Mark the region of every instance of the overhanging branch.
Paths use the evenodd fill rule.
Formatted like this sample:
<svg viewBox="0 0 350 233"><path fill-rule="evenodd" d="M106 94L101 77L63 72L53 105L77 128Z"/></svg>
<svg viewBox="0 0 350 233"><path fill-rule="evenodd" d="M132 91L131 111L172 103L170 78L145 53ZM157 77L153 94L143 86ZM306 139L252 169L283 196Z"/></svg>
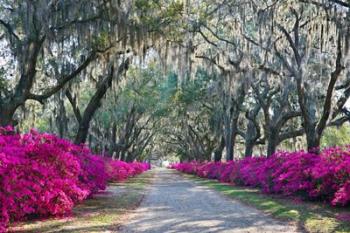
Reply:
<svg viewBox="0 0 350 233"><path fill-rule="evenodd" d="M30 99L38 101L41 103L46 99L50 97L64 87L64 85L70 81L82 72L92 61L96 59L97 55L97 53L95 52L91 52L91 53L79 67L69 74L60 79L57 85L47 91L43 94L38 95L34 94L29 94L28 99Z"/></svg>
<svg viewBox="0 0 350 233"><path fill-rule="evenodd" d="M15 38L17 42L20 42L20 38L18 36L14 31L10 24L0 19L0 25L3 25L7 31L9 35Z"/></svg>

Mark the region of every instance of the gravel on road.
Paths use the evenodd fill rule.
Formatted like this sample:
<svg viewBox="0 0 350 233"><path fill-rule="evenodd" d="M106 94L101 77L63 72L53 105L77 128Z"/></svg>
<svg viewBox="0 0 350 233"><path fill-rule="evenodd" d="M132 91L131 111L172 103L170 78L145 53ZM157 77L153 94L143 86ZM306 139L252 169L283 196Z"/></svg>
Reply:
<svg viewBox="0 0 350 233"><path fill-rule="evenodd" d="M120 230L124 233L141 232L164 233L195 232L205 233L210 232L231 233L242 232L257 233L280 232L289 233L298 232L296 226L292 225L287 222L281 222L274 219L262 212L258 210L226 197L218 192L207 187L201 185L192 180L185 177L173 170L165 169L157 169L152 183L147 191L145 198L141 205L130 217L128 221Z"/></svg>

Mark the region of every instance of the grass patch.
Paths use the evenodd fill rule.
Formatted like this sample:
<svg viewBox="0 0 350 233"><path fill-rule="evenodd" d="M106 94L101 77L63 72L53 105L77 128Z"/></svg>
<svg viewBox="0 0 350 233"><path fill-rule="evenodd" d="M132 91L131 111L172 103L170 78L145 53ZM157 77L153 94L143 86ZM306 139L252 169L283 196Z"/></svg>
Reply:
<svg viewBox="0 0 350 233"><path fill-rule="evenodd" d="M67 233L104 232L117 231L128 212L138 207L142 200L144 195L146 186L150 183L153 177L153 171L148 171L123 183L114 183L110 184L106 191L101 192L92 199L89 199L74 208L72 216L60 219L54 218L43 220L28 221L14 224L10 229L10 232L23 233L49 233L60 232Z"/></svg>
<svg viewBox="0 0 350 233"><path fill-rule="evenodd" d="M194 180L200 184L216 190L225 195L261 210L269 214L278 219L296 222L299 228L305 231L315 233L329 233L337 232L341 233L350 232L350 222L338 220L337 215L340 214L350 214L350 208L341 208L331 207L326 204L310 202L294 202L293 200L277 195L270 195L262 194L259 190L243 187L232 186L227 184L219 183L218 181L199 178L191 175L184 175L187 177Z"/></svg>

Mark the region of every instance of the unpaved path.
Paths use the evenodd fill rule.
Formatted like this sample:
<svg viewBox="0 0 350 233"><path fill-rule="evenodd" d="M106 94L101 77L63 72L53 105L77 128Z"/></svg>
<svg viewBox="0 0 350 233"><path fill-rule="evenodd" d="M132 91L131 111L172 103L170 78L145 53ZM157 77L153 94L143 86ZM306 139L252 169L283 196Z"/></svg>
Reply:
<svg viewBox="0 0 350 233"><path fill-rule="evenodd" d="M180 175L175 171L163 169L158 169L155 173L155 179L150 187L142 204L131 216L127 224L120 229L123 233L138 232L167 233L191 232L198 232L202 233L209 232L247 232L251 233L276 232L283 232L288 233L297 232L295 227L291 225L277 221L257 210L230 199L213 190L198 184L194 181L186 178Z"/></svg>
<svg viewBox="0 0 350 233"><path fill-rule="evenodd" d="M86 200L81 204L75 207L71 217L61 218L50 218L43 221L39 220L27 221L15 224L10 228L10 232L15 233L106 233L119 232L118 229L122 223L126 221L128 214L134 210L140 203L142 201L145 194L145 189L152 180L153 175L153 171L148 171L123 183L115 183L109 184L107 190L99 193L94 196L94 198Z"/></svg>

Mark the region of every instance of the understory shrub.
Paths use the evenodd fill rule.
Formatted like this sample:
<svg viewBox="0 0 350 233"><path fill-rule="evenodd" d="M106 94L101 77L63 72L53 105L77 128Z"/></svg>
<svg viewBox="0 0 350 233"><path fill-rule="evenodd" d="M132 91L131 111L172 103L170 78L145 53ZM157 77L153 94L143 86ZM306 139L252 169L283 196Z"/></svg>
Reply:
<svg viewBox="0 0 350 233"><path fill-rule="evenodd" d="M344 206L350 204L350 147L335 147L322 150L320 154L309 153L304 151L290 152L278 152L269 157L248 157L240 160L227 162L228 163L214 162L201 163L195 161L184 163L171 164L169 168L178 170L187 173L210 179L215 179L235 185L247 186L259 188L266 193L274 193L286 195L296 195L305 199L327 201L332 205L339 205Z"/></svg>
<svg viewBox="0 0 350 233"><path fill-rule="evenodd" d="M33 130L29 133L21 135L15 133L11 127L0 128L0 232L5 232L10 221L16 221L31 218L54 216L61 216L70 212L74 206L100 190L105 189L108 181L121 181L149 169L149 164L135 162L130 164L105 158L92 154L90 150L82 145L78 146L65 139L61 139L53 135L43 133L39 133Z"/></svg>

